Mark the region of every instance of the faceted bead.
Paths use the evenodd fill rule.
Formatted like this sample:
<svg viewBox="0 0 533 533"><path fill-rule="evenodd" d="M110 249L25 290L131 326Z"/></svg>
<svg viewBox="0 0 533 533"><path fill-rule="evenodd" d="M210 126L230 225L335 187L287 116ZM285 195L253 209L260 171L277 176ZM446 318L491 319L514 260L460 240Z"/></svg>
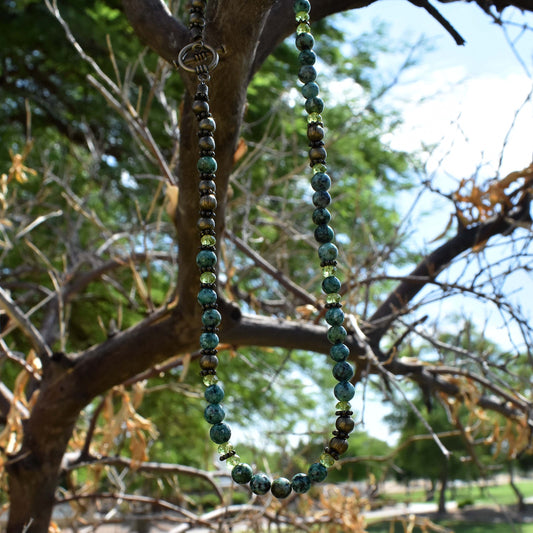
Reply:
<svg viewBox="0 0 533 533"><path fill-rule="evenodd" d="M304 11L301 11L296 13L295 18L297 22L308 22L310 19L309 13Z"/></svg>
<svg viewBox="0 0 533 533"><path fill-rule="evenodd" d="M334 465L335 461L335 460L330 454L323 452L320 457L320 462L324 467L328 468Z"/></svg>
<svg viewBox="0 0 533 533"><path fill-rule="evenodd" d="M222 388L217 384L213 384L206 388L204 392L204 397L208 403L213 404L218 404L223 400L224 396L224 392Z"/></svg>
<svg viewBox="0 0 533 533"><path fill-rule="evenodd" d="M319 146L315 147L311 147L309 151L309 156L311 160L316 161L322 161L326 159L327 157L327 153L326 149L322 146Z"/></svg>
<svg viewBox="0 0 533 533"><path fill-rule="evenodd" d="M315 240L319 243L324 243L331 242L334 238L334 231L330 226L326 225L320 225L315 229L314 234Z"/></svg>
<svg viewBox="0 0 533 533"><path fill-rule="evenodd" d="M217 205L217 199L215 195L211 194L206 194L208 195L203 195L200 197L199 204L200 209L213 211L216 209Z"/></svg>
<svg viewBox="0 0 533 533"><path fill-rule="evenodd" d="M334 276L331 276L324 278L322 282L322 288L325 293L329 294L333 293L337 293L340 289L341 288L341 284L340 280L336 277Z"/></svg>
<svg viewBox="0 0 533 533"><path fill-rule="evenodd" d="M286 498L290 494L292 490L290 481L283 477L281 477L276 479L272 482L271 489L272 494L277 498L280 499Z"/></svg>
<svg viewBox="0 0 533 533"><path fill-rule="evenodd" d="M353 385L347 381L339 382L334 388L334 394L337 399L341 401L349 401L354 397L355 393L355 389Z"/></svg>
<svg viewBox="0 0 533 533"><path fill-rule="evenodd" d="M254 494L262 495L266 493L270 490L271 486L271 482L269 478L264 473L260 473L252 476L250 483L250 488Z"/></svg>
<svg viewBox="0 0 533 533"><path fill-rule="evenodd" d="M330 293L332 294L327 294L326 299L326 303L329 304L338 304L341 300L341 295L337 293Z"/></svg>
<svg viewBox="0 0 533 533"><path fill-rule="evenodd" d="M314 97L306 100L305 104L305 108L307 113L320 113L323 111L324 107L324 103L322 99L318 97Z"/></svg>
<svg viewBox="0 0 533 533"><path fill-rule="evenodd" d="M337 381L349 381L353 377L354 373L353 367L347 361L343 361L335 364L332 370L332 374Z"/></svg>
<svg viewBox="0 0 533 533"><path fill-rule="evenodd" d="M309 33L311 32L311 28L309 22L305 21L307 22L302 22L297 25L296 32L298 34Z"/></svg>
<svg viewBox="0 0 533 533"><path fill-rule="evenodd" d="M300 11L309 12L311 8L311 6L309 0L296 0L293 6L295 13L302 12Z"/></svg>
<svg viewBox="0 0 533 533"><path fill-rule="evenodd" d="M204 417L207 422L211 424L217 424L223 421L225 417L225 413L222 407L218 404L210 404L205 407L204 413Z"/></svg>
<svg viewBox="0 0 533 533"><path fill-rule="evenodd" d="M209 350L214 349L218 346L219 340L219 336L214 333L202 333L200 336L200 344L201 348Z"/></svg>
<svg viewBox="0 0 533 533"><path fill-rule="evenodd" d="M325 164L321 163L317 163L312 166L312 170L314 174L319 173L326 173L327 171L327 167Z"/></svg>
<svg viewBox="0 0 533 533"><path fill-rule="evenodd" d="M230 440L231 434L231 430L227 424L223 423L217 423L211 427L210 432L210 437L213 442L217 444L221 444L226 442Z"/></svg>
<svg viewBox="0 0 533 533"><path fill-rule="evenodd" d="M309 82L304 85L301 89L301 91L302 95L306 98L310 98L315 97L319 94L319 86L314 82Z"/></svg>
<svg viewBox="0 0 533 533"><path fill-rule="evenodd" d="M314 66L310 65L304 65L299 68L298 77L301 82L305 84L311 82L315 80L317 76L317 72Z"/></svg>
<svg viewBox="0 0 533 533"><path fill-rule="evenodd" d="M320 207L323 208L330 204L331 202L331 198L330 194L326 191L316 191L313 195L312 199L313 203L316 207Z"/></svg>
<svg viewBox="0 0 533 533"><path fill-rule="evenodd" d="M324 465L319 462L310 465L308 472L309 479L313 482L323 482L326 478L328 473L327 469Z"/></svg>
<svg viewBox="0 0 533 533"><path fill-rule="evenodd" d="M331 179L328 174L320 172L314 174L311 180L311 184L312 188L316 191L326 191L330 189L331 185Z"/></svg>
<svg viewBox="0 0 533 533"><path fill-rule="evenodd" d="M307 123L322 123L322 117L320 114L316 113L312 113L308 115Z"/></svg>
<svg viewBox="0 0 533 533"><path fill-rule="evenodd" d="M216 124L213 118L209 117L203 119L199 121L198 125L200 130L205 130L209 132L214 132L216 129Z"/></svg>
<svg viewBox="0 0 533 533"><path fill-rule="evenodd" d="M342 416L337 418L336 423L336 428L340 431L347 434L351 432L354 428L355 424L355 422L352 418L347 416L345 417ZM349 410L349 408L344 410Z"/></svg>
<svg viewBox="0 0 533 533"><path fill-rule="evenodd" d="M216 281L216 275L212 272L207 271L209 272L203 272L200 276L200 280L202 284L210 285L215 283Z"/></svg>
<svg viewBox="0 0 533 533"><path fill-rule="evenodd" d="M205 135L205 136L199 138L199 143L198 143L200 150L210 151L214 151L215 149L215 141L213 136L209 135Z"/></svg>
<svg viewBox="0 0 533 533"><path fill-rule="evenodd" d="M217 368L219 361L217 356L215 355L202 355L200 359L200 367L204 370L213 370Z"/></svg>
<svg viewBox="0 0 533 533"><path fill-rule="evenodd" d="M209 375L204 376L202 380L205 386L209 387L210 386L214 385L218 382L219 378L216 375L212 374L207 374Z"/></svg>
<svg viewBox="0 0 533 533"><path fill-rule="evenodd" d="M316 55L313 51L309 50L305 50L301 52L300 53L298 57L299 63L302 65L313 65L316 61Z"/></svg>
<svg viewBox="0 0 533 533"><path fill-rule="evenodd" d="M201 192L205 192L214 193L216 190L216 185L215 181L211 180L200 180L199 185L199 191Z"/></svg>
<svg viewBox="0 0 533 533"><path fill-rule="evenodd" d="M322 276L325 278L331 276L335 274L337 269L334 265L327 265L321 268L322 272Z"/></svg>
<svg viewBox="0 0 533 533"><path fill-rule="evenodd" d="M330 243L325 243L319 247L318 252L319 257L321 261L331 261L336 259L338 255L338 249L334 244Z"/></svg>
<svg viewBox="0 0 533 533"><path fill-rule="evenodd" d="M216 245L216 237L212 235L203 235L201 238L201 242L202 246L207 246L211 247Z"/></svg>
<svg viewBox="0 0 533 533"><path fill-rule="evenodd" d="M212 267L217 263L217 257L214 251L206 250L201 250L196 257L196 261L197 265L201 268Z"/></svg>
<svg viewBox="0 0 533 533"><path fill-rule="evenodd" d="M291 482L292 490L296 493L304 493L309 491L311 487L311 481L308 475L301 473L294 475Z"/></svg>
<svg viewBox="0 0 533 533"><path fill-rule="evenodd" d="M198 170L203 173L212 173L216 172L217 168L217 164L216 160L212 157L205 156L199 158L197 165Z"/></svg>
<svg viewBox="0 0 533 533"><path fill-rule="evenodd" d="M333 437L330 441L328 445L329 448L340 455L344 454L347 450L348 448L348 444L346 440L337 437Z"/></svg>
<svg viewBox="0 0 533 533"><path fill-rule="evenodd" d="M333 360L338 362L346 360L350 354L350 350L346 345L341 343L338 343L333 345L330 349L330 355Z"/></svg>
<svg viewBox="0 0 533 533"><path fill-rule="evenodd" d="M217 451L219 455L225 455L233 451L234 449L233 445L232 445L228 442L221 444L217 447Z"/></svg>
<svg viewBox="0 0 533 533"><path fill-rule="evenodd" d="M215 223L214 219L205 217L203 217L198 220L197 226L200 231L210 230L214 230L215 228Z"/></svg>
<svg viewBox="0 0 533 533"><path fill-rule="evenodd" d="M313 49L314 43L314 39L311 33L303 32L305 33L299 33L296 37L295 42L296 46L300 51Z"/></svg>
<svg viewBox="0 0 533 533"><path fill-rule="evenodd" d="M226 460L226 464L229 466L234 467L239 464L240 464L241 460L240 456L236 454L234 455L233 455Z"/></svg>
<svg viewBox="0 0 533 533"><path fill-rule="evenodd" d="M340 308L336 307L335 308L331 308L326 311L325 318L326 322L332 326L337 325L342 325L344 321L345 316L343 311Z"/></svg>
<svg viewBox="0 0 533 533"><path fill-rule="evenodd" d="M310 142L321 142L324 137L324 128L319 124L317 123L313 123L308 125L307 132L307 136Z"/></svg>
<svg viewBox="0 0 533 533"><path fill-rule="evenodd" d="M339 411L350 411L351 409L351 404L347 401L339 401L335 406L336 410Z"/></svg>
<svg viewBox="0 0 533 533"><path fill-rule="evenodd" d="M318 225L322 224L326 224L330 221L331 217L330 213L327 209L323 208L319 208L314 210L312 217L313 222Z"/></svg>
<svg viewBox="0 0 533 533"><path fill-rule="evenodd" d="M232 469L231 476L234 481L239 484L244 484L248 483L251 479L253 475L252 468L248 464L244 463L239 463Z"/></svg>
<svg viewBox="0 0 533 533"><path fill-rule="evenodd" d="M216 326L220 324L221 320L221 314L215 309L207 309L202 315L202 323L206 326Z"/></svg>
<svg viewBox="0 0 533 533"><path fill-rule="evenodd" d="M209 112L209 103L203 100L195 100L192 105L192 109L194 113L198 115L198 114L207 113Z"/></svg>
<svg viewBox="0 0 533 533"><path fill-rule="evenodd" d="M199 304L203 306L214 305L217 301L217 294L214 290L206 288L202 288L199 292L197 297Z"/></svg>

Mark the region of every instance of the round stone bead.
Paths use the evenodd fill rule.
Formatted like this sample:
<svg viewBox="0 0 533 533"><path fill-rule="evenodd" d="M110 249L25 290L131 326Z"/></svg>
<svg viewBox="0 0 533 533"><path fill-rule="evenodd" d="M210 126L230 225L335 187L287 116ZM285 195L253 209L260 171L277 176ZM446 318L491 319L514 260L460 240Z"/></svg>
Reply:
<svg viewBox="0 0 533 533"><path fill-rule="evenodd" d="M221 314L215 309L207 309L202 315L202 323L206 326L214 327L221 323Z"/></svg>
<svg viewBox="0 0 533 533"><path fill-rule="evenodd" d="M339 417L338 417L335 424L337 429L342 432L348 434L353 430L355 425L355 421L350 417L346 416L341 416Z"/></svg>
<svg viewBox="0 0 533 533"><path fill-rule="evenodd" d="M305 32L306 33L301 33L296 36L295 42L296 46L300 51L313 49L314 44L314 40L313 36L309 33Z"/></svg>
<svg viewBox="0 0 533 533"><path fill-rule="evenodd" d="M213 136L209 135L206 135L199 138L199 146L200 150L210 151L214 151L215 149L215 141Z"/></svg>
<svg viewBox="0 0 533 533"><path fill-rule="evenodd" d="M307 113L320 113L323 111L324 107L324 103L322 99L318 97L314 97L312 98L308 98L305 103L305 108Z"/></svg>
<svg viewBox="0 0 533 533"><path fill-rule="evenodd" d="M314 210L312 217L313 222L317 225L326 224L331 220L331 215L329 211L325 208L319 208Z"/></svg>
<svg viewBox="0 0 533 533"><path fill-rule="evenodd" d="M334 233L333 229L329 226L324 224L325 225L320 225L315 229L314 234L315 240L319 243L324 243L331 242L334 238Z"/></svg>
<svg viewBox="0 0 533 533"><path fill-rule="evenodd" d="M327 310L325 315L325 319L328 324L332 326L341 325L343 324L345 316L343 311L339 307L334 307Z"/></svg>
<svg viewBox="0 0 533 533"><path fill-rule="evenodd" d="M292 479L291 483L292 489L295 493L299 493L301 494L309 491L311 487L311 481L308 475L301 473L297 473Z"/></svg>
<svg viewBox="0 0 533 533"><path fill-rule="evenodd" d="M343 361L335 364L332 370L332 373L335 379L340 382L345 381L349 381L353 377L354 373L353 367L347 361Z"/></svg>
<svg viewBox="0 0 533 533"><path fill-rule="evenodd" d="M223 423L217 423L210 428L210 437L213 442L217 444L222 444L229 441L231 436L231 430L227 424Z"/></svg>
<svg viewBox="0 0 533 533"><path fill-rule="evenodd" d="M313 482L321 482L325 480L327 476L328 472L326 467L322 463L317 462L310 465L308 471L308 475L309 479Z"/></svg>
<svg viewBox="0 0 533 533"><path fill-rule="evenodd" d="M217 168L217 164L216 160L212 157L205 156L199 158L197 165L198 170L203 173L212 173L216 172Z"/></svg>
<svg viewBox="0 0 533 533"><path fill-rule="evenodd" d="M197 265L201 268L213 267L217 262L217 257L214 251L206 250L201 250L196 257L196 261Z"/></svg>
<svg viewBox="0 0 533 533"><path fill-rule="evenodd" d="M209 103L203 100L195 100L192 105L192 109L194 113L198 115L203 113L207 114L209 111Z"/></svg>
<svg viewBox="0 0 533 533"><path fill-rule="evenodd" d="M330 349L330 356L333 360L338 362L346 360L350 354L350 350L345 344L341 343L335 343Z"/></svg>
<svg viewBox="0 0 533 533"><path fill-rule="evenodd" d="M214 290L206 288L202 288L199 292L197 298L200 305L205 306L214 305L217 301L217 294Z"/></svg>
<svg viewBox="0 0 533 533"><path fill-rule="evenodd" d="M200 359L200 367L204 370L213 370L217 368L219 361L217 356L215 355L202 355Z"/></svg>
<svg viewBox="0 0 533 533"><path fill-rule="evenodd" d="M200 334L200 344L201 348L208 350L215 349L219 343L219 339L218 335L214 333L209 333L208 332Z"/></svg>
<svg viewBox="0 0 533 533"><path fill-rule="evenodd" d="M312 200L314 205L319 208L323 208L327 206L331 203L331 198L330 194L326 191L320 190L321 191L316 191L313 195Z"/></svg>
<svg viewBox="0 0 533 533"><path fill-rule="evenodd" d="M198 125L200 130L204 130L208 132L214 132L216 129L216 124L213 118L209 117L203 119L199 121Z"/></svg>
<svg viewBox="0 0 533 533"><path fill-rule="evenodd" d="M355 393L355 389L353 385L347 381L339 382L334 388L334 394L336 398L340 401L350 401L354 397Z"/></svg>
<svg viewBox="0 0 533 533"><path fill-rule="evenodd" d="M312 188L316 191L326 191L330 189L331 185L331 180L328 174L324 173L317 173L312 176L311 183Z"/></svg>
<svg viewBox="0 0 533 533"><path fill-rule="evenodd" d="M215 283L216 281L216 276L213 272L207 271L208 272L203 272L200 276L200 281L202 284L211 285Z"/></svg>
<svg viewBox="0 0 533 533"><path fill-rule="evenodd" d="M327 157L327 153L326 149L322 146L313 146L309 151L309 156L312 161L324 161Z"/></svg>
<svg viewBox="0 0 533 533"><path fill-rule="evenodd" d="M286 498L290 494L292 490L290 481L283 477L281 477L276 479L272 482L271 489L272 494L277 498L280 499Z"/></svg>
<svg viewBox="0 0 533 533"><path fill-rule="evenodd" d="M312 123L308 125L307 132L307 136L310 142L317 142L321 141L324 137L324 129L320 124L316 123Z"/></svg>
<svg viewBox="0 0 533 533"><path fill-rule="evenodd" d="M324 292L328 294L332 293L336 293L340 290L341 286L341 282L340 281L337 277L333 276L329 276L329 277L324 278L322 282L322 288Z"/></svg>
<svg viewBox="0 0 533 533"><path fill-rule="evenodd" d="M319 257L321 261L331 261L336 259L338 255L338 250L336 246L332 243L325 243L319 247L318 252Z"/></svg>
<svg viewBox="0 0 533 533"><path fill-rule="evenodd" d="M298 77L301 82L305 84L311 82L315 80L317 76L317 72L314 66L310 65L302 65L299 69L298 73Z"/></svg>
<svg viewBox="0 0 533 533"><path fill-rule="evenodd" d="M198 220L197 226L200 231L210 230L214 230L215 228L215 223L214 219L206 217L203 217Z"/></svg>
<svg viewBox="0 0 533 533"><path fill-rule="evenodd" d="M300 65L314 65L316 61L316 54L311 50L304 50L299 54L298 59Z"/></svg>
<svg viewBox="0 0 533 533"><path fill-rule="evenodd" d="M333 437L330 441L328 445L329 448L340 455L344 454L347 450L348 448L348 444L346 440L337 437Z"/></svg>
<svg viewBox="0 0 533 533"><path fill-rule="evenodd" d="M216 185L215 181L211 180L200 180L199 185L199 191L201 192L205 192L212 193L216 192Z"/></svg>
<svg viewBox="0 0 533 533"><path fill-rule="evenodd" d="M304 11L309 12L311 8L311 4L310 4L309 0L296 0L293 6L295 14L301 11Z"/></svg>
<svg viewBox="0 0 533 533"><path fill-rule="evenodd" d="M244 484L248 483L252 479L253 473L252 468L247 464L243 463L239 463L232 469L231 476L234 481L239 484Z"/></svg>
<svg viewBox="0 0 533 533"><path fill-rule="evenodd" d="M205 210L213 211L216 209L217 205L217 199L215 195L211 194L205 194L200 197L199 204L200 209Z"/></svg>
<svg viewBox="0 0 533 533"><path fill-rule="evenodd" d="M257 474L253 475L250 481L250 488L252 492L259 495L263 495L269 491L271 487L271 483L270 479L266 475L262 473Z"/></svg>
<svg viewBox="0 0 533 533"><path fill-rule="evenodd" d="M218 404L210 404L205 407L204 413L204 417L207 422L211 424L218 424L223 421L225 417L225 413L222 407Z"/></svg>
<svg viewBox="0 0 533 533"><path fill-rule="evenodd" d="M306 99L316 97L319 93L319 87L317 83L313 82L309 82L304 85L301 89L301 93Z"/></svg>
<svg viewBox="0 0 533 533"><path fill-rule="evenodd" d="M327 333L327 338L332 344L336 344L340 342L343 342L347 335L346 329L342 326L331 326Z"/></svg>

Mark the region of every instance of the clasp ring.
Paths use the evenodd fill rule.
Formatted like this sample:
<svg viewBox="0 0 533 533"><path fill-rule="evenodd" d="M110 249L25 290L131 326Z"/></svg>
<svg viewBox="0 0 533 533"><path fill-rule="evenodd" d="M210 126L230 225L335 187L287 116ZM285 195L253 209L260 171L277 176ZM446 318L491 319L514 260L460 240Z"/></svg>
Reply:
<svg viewBox="0 0 533 533"><path fill-rule="evenodd" d="M214 48L201 42L196 43L192 43L184 47L180 52L178 56L178 65L188 72L195 72L198 74L205 74L210 70L214 69L218 65L219 57Z"/></svg>

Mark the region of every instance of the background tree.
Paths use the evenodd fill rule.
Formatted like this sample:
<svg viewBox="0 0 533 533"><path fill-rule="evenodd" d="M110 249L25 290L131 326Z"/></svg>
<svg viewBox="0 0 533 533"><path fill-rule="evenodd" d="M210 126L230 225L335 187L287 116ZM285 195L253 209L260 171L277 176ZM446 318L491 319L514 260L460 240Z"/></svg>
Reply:
<svg viewBox="0 0 533 533"><path fill-rule="evenodd" d="M10 502L8 531L46 532L60 481L60 500L69 501L122 488L113 468L136 468L150 476L170 471L161 498L184 482L171 476L195 476L221 496L201 435L176 431L181 425L200 426L199 388L189 369L198 355L200 309L196 303L198 271L194 262L197 248L196 123L191 107L194 78L172 70L171 63L189 40L180 1L168 6L156 0L59 5L30 0L4 3L1 78L3 124L0 134L12 153L3 153L1 212L2 262L0 303L10 321L4 321L0 416L4 426L1 436ZM523 451L529 446L531 397L520 392L523 382L516 352L493 360L480 353L454 348L458 358L451 366L438 359L410 361L396 357L409 334L430 338L438 349L438 336L422 328L421 311L429 300L468 293L518 323L529 347L530 330L526 321L507 301L496 281L527 265L531 168L482 184L466 180L458 191L446 192L456 216L453 234L422 257L405 246L399 217L390 198L410 182L404 176L417 162L386 147L380 136L397 122L379 111L379 98L385 89L371 84L372 48L358 39L352 60L339 63L342 33L324 20L329 15L369 3L314 1L312 16L329 43L318 50L335 71L350 76L366 91L359 105L338 106L330 111L331 167L338 167L338 239L343 241L345 293L356 382L373 373L395 388L394 375L408 375L426 394L439 393L448 403L466 404L478 418L489 409L507 418L514 449ZM292 2L239 2L209 3L206 41L221 51L221 63L213 73L210 91L217 130L218 233L226 237L221 250L222 343L228 351L224 383L249 380L231 403L243 417L264 404L260 422L277 409L276 425L288 427L315 407L304 392L311 379L318 387L330 382L325 361L313 359L305 351L328 353L323 326L316 324L323 303L309 292L321 281L306 268L315 257L312 228L300 200L304 168L297 124L282 117L295 113L287 79L296 71L286 37L293 32ZM176 521L202 521L185 507L186 490L172 503L160 498L136 499L173 512ZM455 263L473 265L482 256L483 267L442 282L436 278ZM168 405L168 389L176 390L171 424L157 405ZM391 268L419 262L408 276L390 275ZM508 248L494 261L489 248L493 242ZM158 440L155 422L160 429L170 425L170 433ZM466 356L473 362L465 369L459 364ZM147 451L164 464L148 462ZM275 150L268 149L268 139L276 139ZM188 462L191 466L169 465L170 461ZM484 8L497 19L497 12L484 3ZM136 36L156 53L142 48ZM422 6L435 16L435 8Z"/></svg>

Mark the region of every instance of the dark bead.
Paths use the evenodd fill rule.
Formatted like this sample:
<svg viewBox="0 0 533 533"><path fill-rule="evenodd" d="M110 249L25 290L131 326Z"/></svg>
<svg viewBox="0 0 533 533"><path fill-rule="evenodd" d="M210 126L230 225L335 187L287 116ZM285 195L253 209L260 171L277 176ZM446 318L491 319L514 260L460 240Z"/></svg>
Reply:
<svg viewBox="0 0 533 533"><path fill-rule="evenodd" d="M318 255L321 261L331 261L336 259L338 255L338 250L336 246L332 243L325 243L319 247L318 251Z"/></svg>
<svg viewBox="0 0 533 533"><path fill-rule="evenodd" d="M200 82L197 87L197 94L194 98L202 98L200 97L206 98L208 97L208 93L209 89L207 84L203 82Z"/></svg>
<svg viewBox="0 0 533 533"><path fill-rule="evenodd" d="M313 195L312 199L313 203L316 207L320 207L323 208L330 204L331 202L331 198L330 194L326 191L316 191Z"/></svg>
<svg viewBox="0 0 533 533"><path fill-rule="evenodd" d="M346 361L342 361L335 364L332 370L332 374L337 381L348 381L354 376L354 371L352 365Z"/></svg>
<svg viewBox="0 0 533 533"><path fill-rule="evenodd" d="M307 33L302 33L298 35L295 40L296 47L301 51L306 50L312 49L314 45L314 39L311 34L306 32Z"/></svg>
<svg viewBox="0 0 533 533"><path fill-rule="evenodd" d="M210 230L215 229L215 223L214 219L205 217L203 217L198 220L198 229L201 231Z"/></svg>
<svg viewBox="0 0 533 533"><path fill-rule="evenodd" d="M225 417L225 413L222 407L218 404L210 404L205 407L204 413L204 417L207 422L211 424L218 424L223 421Z"/></svg>
<svg viewBox="0 0 533 533"><path fill-rule="evenodd" d="M213 404L218 404L223 400L224 396L224 391L218 384L214 384L207 387L204 392L204 397L208 403Z"/></svg>
<svg viewBox="0 0 533 533"><path fill-rule="evenodd" d="M321 141L324 137L324 130L322 126L320 124L316 123L312 123L308 125L307 132L307 136L310 142L316 142Z"/></svg>
<svg viewBox="0 0 533 533"><path fill-rule="evenodd" d="M192 26L190 29L190 34L192 42L193 41L198 41L202 39L203 33L203 27L196 26Z"/></svg>
<svg viewBox="0 0 533 533"><path fill-rule="evenodd" d="M319 225L323 224L327 224L330 220L331 219L331 215L329 211L327 209L323 208L318 208L313 212L312 219L315 224Z"/></svg>
<svg viewBox="0 0 533 533"><path fill-rule="evenodd" d="M313 482L321 482L325 480L327 476L328 472L326 467L320 463L314 463L309 466L308 473L309 479Z"/></svg>
<svg viewBox="0 0 533 533"><path fill-rule="evenodd" d="M328 329L327 336L328 340L333 344L336 344L340 342L343 342L347 335L346 329L342 326L333 326Z"/></svg>
<svg viewBox="0 0 533 533"><path fill-rule="evenodd" d="M229 441L231 436L231 430L227 424L223 423L217 423L211 427L210 432L210 437L213 442L217 444L222 444Z"/></svg>
<svg viewBox="0 0 533 533"><path fill-rule="evenodd" d="M329 444L329 448L334 451L338 454L341 455L346 452L348 448L348 444L346 440L338 438L339 437L335 437L330 440Z"/></svg>
<svg viewBox="0 0 533 533"><path fill-rule="evenodd" d="M293 477L291 482L292 490L296 493L304 493L309 491L311 487L311 481L308 475L302 473L298 473Z"/></svg>
<svg viewBox="0 0 533 533"><path fill-rule="evenodd" d="M311 4L310 4L309 0L296 0L293 6L294 10L295 13L304 12L309 12L311 8Z"/></svg>
<svg viewBox="0 0 533 533"><path fill-rule="evenodd" d="M286 498L290 494L292 490L290 481L287 479L282 477L276 479L272 482L271 489L272 494L277 498L280 499Z"/></svg>
<svg viewBox="0 0 533 533"><path fill-rule="evenodd" d="M313 175L311 182L312 187L315 191L324 190L328 190L331 186L331 180L328 174L320 172Z"/></svg>
<svg viewBox="0 0 533 533"><path fill-rule="evenodd" d="M324 107L324 103L322 99L318 97L314 97L306 100L305 105L306 112L310 114L313 113L320 113L323 111Z"/></svg>
<svg viewBox="0 0 533 533"><path fill-rule="evenodd" d="M341 282L337 277L333 276L329 276L324 278L322 282L322 287L323 291L327 294L331 294L336 293L340 290L341 286Z"/></svg>
<svg viewBox="0 0 533 533"><path fill-rule="evenodd" d="M201 196L199 203L200 208L204 210L209 210L213 211L216 209L217 205L217 199L215 195L209 194Z"/></svg>
<svg viewBox="0 0 533 533"><path fill-rule="evenodd" d="M213 267L217 262L217 257L215 252L208 250L201 250L196 257L196 262L199 267L204 268Z"/></svg>
<svg viewBox="0 0 533 533"><path fill-rule="evenodd" d="M216 326L220 324L221 320L221 314L215 309L207 309L202 315L202 323L206 326Z"/></svg>
<svg viewBox="0 0 533 533"><path fill-rule="evenodd" d="M211 157L204 156L199 158L197 165L198 170L202 173L212 173L216 172L217 168L217 163L215 159Z"/></svg>
<svg viewBox="0 0 533 533"><path fill-rule="evenodd" d="M237 464L232 470L231 476L234 481L239 484L244 484L248 483L252 479L253 473L252 469L249 465L244 463Z"/></svg>
<svg viewBox="0 0 533 533"><path fill-rule="evenodd" d="M336 419L336 428L346 434L350 433L354 428L355 424L355 422L352 418L343 416L340 417Z"/></svg>
<svg viewBox="0 0 533 533"><path fill-rule="evenodd" d="M201 130L205 130L209 132L214 132L216 129L216 124L213 118L209 117L208 117L199 121L199 127Z"/></svg>
<svg viewBox="0 0 533 533"><path fill-rule="evenodd" d="M209 103L203 100L195 100L192 105L192 109L194 113L198 115L202 114L206 114L209 113Z"/></svg>
<svg viewBox="0 0 533 533"><path fill-rule="evenodd" d="M341 343L337 343L330 348L330 356L334 361L339 362L346 360L350 354L350 350L345 344Z"/></svg>
<svg viewBox="0 0 533 533"><path fill-rule="evenodd" d="M326 243L332 241L334 237L334 232L332 228L326 225L320 225L315 229L314 234L315 240L320 243Z"/></svg>
<svg viewBox="0 0 533 533"><path fill-rule="evenodd" d="M215 141L213 136L210 136L206 135L208 136L203 136L199 138L199 142L198 143L200 150L210 151L214 151L215 149Z"/></svg>
<svg viewBox="0 0 533 533"><path fill-rule="evenodd" d="M217 294L213 289L203 288L199 291L197 299L201 306L208 306L216 304L217 300Z"/></svg>
<svg viewBox="0 0 533 533"><path fill-rule="evenodd" d="M310 65L304 65L299 68L298 77L302 83L306 84L315 80L317 76L317 72L314 66Z"/></svg>
<svg viewBox="0 0 533 533"><path fill-rule="evenodd" d="M254 494L262 495L269 491L271 487L271 482L269 478L264 474L260 473L252 476L250 483L250 488Z"/></svg>
<svg viewBox="0 0 533 533"><path fill-rule="evenodd" d="M304 50L299 54L298 59L300 64L303 65L314 65L316 61L316 54L311 50Z"/></svg>
<svg viewBox="0 0 533 533"><path fill-rule="evenodd" d="M196 12L191 12L189 16L189 24L194 25L192 24L199 26L203 26L205 22L204 23L204 18L202 13Z"/></svg>
<svg viewBox="0 0 533 533"><path fill-rule="evenodd" d="M301 93L306 99L318 96L319 92L319 87L317 83L313 82L309 82L304 85L301 89Z"/></svg>
<svg viewBox="0 0 533 533"><path fill-rule="evenodd" d="M327 158L327 153L326 149L322 146L313 146L309 151L309 156L312 161L323 161Z"/></svg>
<svg viewBox="0 0 533 533"><path fill-rule="evenodd" d="M336 307L335 308L331 308L327 310L325 316L326 322L332 326L338 325L342 325L345 317L343 312L340 308Z"/></svg>
<svg viewBox="0 0 533 533"><path fill-rule="evenodd" d="M218 346L219 340L219 336L214 333L202 333L200 336L200 345L202 349L210 350L214 349Z"/></svg>
<svg viewBox="0 0 533 533"><path fill-rule="evenodd" d="M208 370L212 370L217 368L218 364L218 357L215 355L202 355L199 362L201 369Z"/></svg>
<svg viewBox="0 0 533 533"><path fill-rule="evenodd" d="M201 180L199 183L199 188L200 192L212 192L212 193L216 192L216 185L215 181L211 180Z"/></svg>
<svg viewBox="0 0 533 533"><path fill-rule="evenodd" d="M346 382L341 382L337 384L334 388L334 394L336 398L340 401L345 401L349 402L353 398L355 394L355 389L353 385L349 382L345 381Z"/></svg>
<svg viewBox="0 0 533 533"><path fill-rule="evenodd" d="M203 10L206 8L206 4L207 4L206 0L192 0L191 5L193 7Z"/></svg>

